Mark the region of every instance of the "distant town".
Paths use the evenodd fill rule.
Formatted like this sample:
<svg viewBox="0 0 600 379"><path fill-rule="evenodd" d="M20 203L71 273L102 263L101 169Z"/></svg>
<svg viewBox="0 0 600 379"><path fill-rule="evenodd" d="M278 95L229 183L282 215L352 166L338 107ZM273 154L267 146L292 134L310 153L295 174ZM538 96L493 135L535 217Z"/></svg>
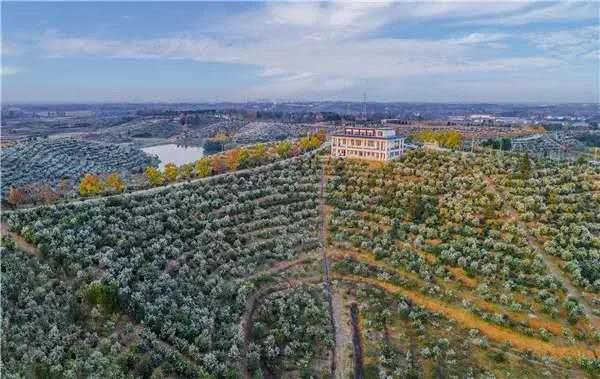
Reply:
<svg viewBox="0 0 600 379"><path fill-rule="evenodd" d="M400 137L408 137L424 130L454 130L461 133L461 147L467 149L476 146L499 146L501 138L511 138L511 149L561 159L576 158L599 144L600 110L598 104L566 104L544 105L510 104L381 103L373 102L288 102L264 101L241 103L155 104L6 104L2 106L2 145L8 145L19 139L31 137L74 137L80 139L145 147L173 143L188 146L202 146L212 149L224 147L210 140L218 136L221 142L230 146L237 144L272 141L298 137L312 131L322 130L332 133L346 126L392 127Z"/></svg>

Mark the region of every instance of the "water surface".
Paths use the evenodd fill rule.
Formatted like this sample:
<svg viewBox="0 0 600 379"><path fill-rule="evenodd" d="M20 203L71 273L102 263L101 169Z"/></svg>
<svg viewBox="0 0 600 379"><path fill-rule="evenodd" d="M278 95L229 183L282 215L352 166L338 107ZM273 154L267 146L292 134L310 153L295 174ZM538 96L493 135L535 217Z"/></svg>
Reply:
<svg viewBox="0 0 600 379"><path fill-rule="evenodd" d="M149 154L158 156L161 162L159 166L162 170L167 163L173 163L179 166L186 163L194 162L204 156L204 150L202 147L194 146L186 146L174 144L164 144L166 145L161 145L142 148L143 151Z"/></svg>

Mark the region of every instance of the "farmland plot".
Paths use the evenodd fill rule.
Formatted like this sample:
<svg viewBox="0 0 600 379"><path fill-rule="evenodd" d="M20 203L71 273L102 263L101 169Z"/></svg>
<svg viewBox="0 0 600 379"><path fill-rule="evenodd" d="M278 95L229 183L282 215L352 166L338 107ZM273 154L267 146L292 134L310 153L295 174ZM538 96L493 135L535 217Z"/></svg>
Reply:
<svg viewBox="0 0 600 379"><path fill-rule="evenodd" d="M492 182L506 183L523 172L523 159L513 155L493 157L452 153L432 153L417 152L407 154L401 160L378 167L351 160L333 160L328 164L329 254L335 263L333 275L370 316L363 320L362 327L372 331L376 320L378 333L385 335L386 346L375 343L366 343L365 371L393 377L448 375L493 375L504 377L521 371L520 364L507 356L525 356L531 377L542 375L534 366L542 364L547 375L574 370L589 369L598 363L588 363L600 350L598 324L582 303L571 297L563 278L548 270L546 252L530 239L536 224L528 225L520 221L525 218L548 222L563 233L577 228L577 238L558 235L560 240L548 239L546 244L550 251L557 244L573 243L573 257L586 262L596 257L598 219L580 206L572 206L575 195L562 215L553 212L557 205L546 207L539 218L528 214L529 209L520 206L518 212L505 204L520 201L519 197L497 189ZM401 344L391 328L408 321L413 324L421 317L409 308L420 308L435 315L431 332L441 337L449 319L459 322L451 328L458 338L454 344L451 337L440 345L428 332L419 335L402 331ZM581 167L582 174L556 180L555 191L560 191L562 179L578 198L590 204L595 201L590 180L594 175ZM393 297L402 296L404 303L378 309L374 322L369 320L373 315L368 297L353 290L357 286L374 287ZM472 355L461 355L465 348L463 340L479 344L469 364L456 364ZM389 361L389 353L405 355L397 367ZM592 268L578 270L580 276L596 277ZM543 169L530 162L532 175L543 175ZM540 183L532 183L524 188L540 188ZM418 325L429 323L432 317L425 317ZM571 359L586 358L577 365ZM589 280L588 290L595 290Z"/></svg>
<svg viewBox="0 0 600 379"><path fill-rule="evenodd" d="M7 299L3 339L4 375L26 375L34 368L64 376L72 372L84 374L93 367L101 367L124 376L166 375L180 377L196 377L208 372L218 378L234 375L239 369L243 341L240 318L255 287L252 275L266 264L291 259L318 246L316 227L318 221L316 159L305 157L240 174L233 174L144 194L121 195L95 202L43 207L15 212L6 220L9 227L37 246L48 264L35 266L36 274L20 273L28 263L22 254L11 257L15 264L3 265L4 278L31 278L18 285ZM39 313L23 315L16 302L30 301L38 304ZM40 286L43 281L57 282L57 276L63 281L70 280L70 287ZM34 330L51 330L52 343L42 335L26 338ZM79 334L61 326L71 323L82 330ZM80 343L93 346L92 350L79 350ZM60 291L60 301L52 301L57 295L53 291ZM96 324L100 330L89 329Z"/></svg>
<svg viewBox="0 0 600 379"><path fill-rule="evenodd" d="M63 139L35 139L31 141L22 142L5 149L0 152L2 163L2 194L5 195L7 190L12 186L18 187L30 184L37 183L53 185L64 178L75 181L87 173L99 173L118 172L125 175L134 172L140 172L145 166L158 164L157 159L133 147L105 144L65 138Z"/></svg>

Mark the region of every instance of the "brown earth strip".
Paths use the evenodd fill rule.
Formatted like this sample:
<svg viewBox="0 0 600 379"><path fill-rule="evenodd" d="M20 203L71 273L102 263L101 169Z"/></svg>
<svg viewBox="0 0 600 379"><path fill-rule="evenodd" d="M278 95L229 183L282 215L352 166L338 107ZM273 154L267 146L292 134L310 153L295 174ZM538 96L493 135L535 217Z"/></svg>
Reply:
<svg viewBox="0 0 600 379"><path fill-rule="evenodd" d="M351 320L352 328L352 335L354 363L354 379L364 379L363 354L362 344L359 323L359 311L357 303L352 303L350 309Z"/></svg>
<svg viewBox="0 0 600 379"><path fill-rule="evenodd" d="M540 355L548 355L560 359L567 357L583 357L594 358L600 354L600 350L585 349L579 346L559 346L531 337L516 332L510 329L493 324L482 320L465 310L445 303L439 300L427 297L420 293L374 279L362 277L354 275L344 275L333 273L333 278L355 283L360 283L380 288L390 293L404 296L412 301L419 306L434 312L440 313L449 319L455 320L460 325L466 328L477 329L483 334L492 340L502 343L508 342L515 348L519 350L525 351L529 350Z"/></svg>

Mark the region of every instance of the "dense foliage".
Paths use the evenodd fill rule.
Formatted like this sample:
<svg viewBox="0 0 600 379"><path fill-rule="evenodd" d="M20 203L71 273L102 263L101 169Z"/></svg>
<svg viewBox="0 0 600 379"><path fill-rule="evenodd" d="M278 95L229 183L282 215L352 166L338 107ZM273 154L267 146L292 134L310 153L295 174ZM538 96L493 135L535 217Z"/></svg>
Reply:
<svg viewBox="0 0 600 379"><path fill-rule="evenodd" d="M459 317L467 324L478 325L484 335L495 336L496 342L511 342L523 349L535 349L537 344L528 338L555 344L537 351L539 355L569 356L576 357L598 344L598 330L586 319L583 305L567 295L564 276L549 272L548 263L553 255L561 257L566 264L559 266L570 274L573 281L591 291L597 291L599 229L598 170L585 165L531 162L528 156L422 152L407 153L400 160L377 167L360 161L333 160L329 163L328 202L332 206L329 230L335 258L341 261L334 268L343 276L383 286L391 285L450 318ZM570 346L559 353L552 346Z"/></svg>
<svg viewBox="0 0 600 379"><path fill-rule="evenodd" d="M39 183L53 186L63 179L77 180L87 173L100 173L119 172L124 175L134 172L140 172L145 166L158 164L157 159L146 154L140 150L129 146L105 144L67 138L56 139L38 138L18 143L10 147L1 149L0 154L2 174L2 194L5 195L10 187L19 187L30 184Z"/></svg>
<svg viewBox="0 0 600 379"><path fill-rule="evenodd" d="M442 130L438 131L434 130L427 130L416 133L414 136L419 140L423 142L431 142L439 144L439 146L455 149L460 147L461 139L461 135L459 131L451 130Z"/></svg>
<svg viewBox="0 0 600 379"><path fill-rule="evenodd" d="M152 354L142 370L147 373L160 368L166 375L189 377L191 372L206 372L222 377L237 371L241 339L240 318L254 285L244 278L267 263L291 258L318 245L316 226L318 220L316 159L298 158L241 174L220 176L205 182L197 182L135 194L128 194L78 203L36 208L12 213L7 220L9 227L37 246L55 274L80 281L77 291L67 288L61 290L65 300L45 302L37 315L24 316L31 327L42 330L49 322L44 314L68 312L64 304L72 302L81 288L85 289L81 296L90 306L128 318L145 332L138 333L145 349L163 349L165 343L175 349L175 353ZM14 349L3 351L3 362L16 362L7 367L7 374L31 370L31 361L21 360L14 354L27 348L27 338L14 339L6 333L7 344L15 345ZM35 350L31 353L51 367L57 366L57 376L67 375L69 355L54 354L51 350ZM43 277L22 283L25 292L35 292L37 287L45 288ZM2 279L21 275L12 272L19 266L27 266L27 262L2 267L8 272ZM134 356L120 361L120 368L127 373L139 350L134 350ZM12 320L18 309L6 307L7 319ZM65 352L66 345L57 338L55 348ZM110 359L124 351L117 347ZM64 338L80 339L75 334ZM4 323L5 332L12 322ZM167 363L165 356L177 363ZM14 322L25 323L24 319Z"/></svg>
<svg viewBox="0 0 600 379"><path fill-rule="evenodd" d="M314 366L317 359L333 346L333 338L322 285L305 285L298 288L277 292L265 298L258 310L253 332L255 356L254 365L255 371L260 369L258 360L259 356L262 368L271 374L280 377L283 371L295 370L299 372L302 377L313 377L320 373L314 371ZM254 356L250 353L250 360Z"/></svg>

